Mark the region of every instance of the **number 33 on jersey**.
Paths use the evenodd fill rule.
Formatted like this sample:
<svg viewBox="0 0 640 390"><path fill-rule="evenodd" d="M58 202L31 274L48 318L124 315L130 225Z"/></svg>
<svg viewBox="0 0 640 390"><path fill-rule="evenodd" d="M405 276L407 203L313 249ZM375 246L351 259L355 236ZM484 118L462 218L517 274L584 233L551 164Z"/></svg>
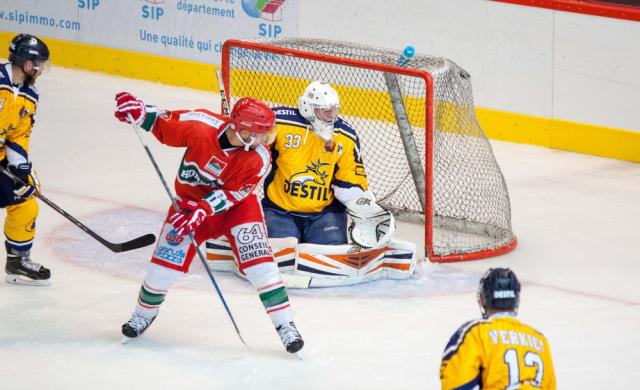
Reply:
<svg viewBox="0 0 640 390"><path fill-rule="evenodd" d="M465 324L454 334L445 349L440 369L442 389L556 389L556 380L548 342L543 334L523 323L508 313L494 314L489 319L472 321Z"/></svg>

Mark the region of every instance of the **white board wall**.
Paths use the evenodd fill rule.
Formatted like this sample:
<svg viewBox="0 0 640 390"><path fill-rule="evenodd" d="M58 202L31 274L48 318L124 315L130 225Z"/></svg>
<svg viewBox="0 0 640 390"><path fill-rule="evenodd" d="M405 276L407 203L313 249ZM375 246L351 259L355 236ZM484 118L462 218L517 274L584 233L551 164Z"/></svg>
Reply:
<svg viewBox="0 0 640 390"><path fill-rule="evenodd" d="M456 62L472 74L476 104L481 107L609 127L640 131L640 22L569 13L482 0L406 0L397 2L354 0L324 0L320 2L300 0L299 36L344 40L401 50L408 44L412 44L418 52L446 57Z"/></svg>

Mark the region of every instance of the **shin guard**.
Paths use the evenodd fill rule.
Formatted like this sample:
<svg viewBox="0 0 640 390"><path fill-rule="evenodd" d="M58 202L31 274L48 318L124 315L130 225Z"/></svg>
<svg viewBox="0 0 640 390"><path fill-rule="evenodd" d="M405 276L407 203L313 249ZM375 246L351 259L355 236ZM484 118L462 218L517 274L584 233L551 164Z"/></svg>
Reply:
<svg viewBox="0 0 640 390"><path fill-rule="evenodd" d="M277 326L293 321L293 318L287 293L283 282L280 277L277 266L273 261L266 263L261 263L251 267L246 268L244 271L247 277L253 286L258 292L261 300L274 325Z"/></svg>

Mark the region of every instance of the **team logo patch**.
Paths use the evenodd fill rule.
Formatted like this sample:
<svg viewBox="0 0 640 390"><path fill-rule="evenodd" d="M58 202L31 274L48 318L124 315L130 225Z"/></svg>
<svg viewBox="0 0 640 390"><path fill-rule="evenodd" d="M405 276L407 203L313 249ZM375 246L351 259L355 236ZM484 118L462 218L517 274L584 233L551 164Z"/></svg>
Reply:
<svg viewBox="0 0 640 390"><path fill-rule="evenodd" d="M313 161L306 166L306 170L295 173L285 180L283 189L285 193L291 196L306 199L325 201L329 199L329 192L328 183L329 173L326 167L330 165L319 160Z"/></svg>
<svg viewBox="0 0 640 390"><path fill-rule="evenodd" d="M26 231L29 232L34 232L36 228L36 220L34 219L30 222L29 222L25 228Z"/></svg>
<svg viewBox="0 0 640 390"><path fill-rule="evenodd" d="M178 176L178 181L182 183L194 186L201 185L207 185L211 187L216 188L223 185L223 181L211 175L211 173L200 169L196 163L184 160L179 169Z"/></svg>
<svg viewBox="0 0 640 390"><path fill-rule="evenodd" d="M247 184L242 187L237 191L231 191L231 193L236 200L241 200L248 196L253 190L255 186L252 184Z"/></svg>
<svg viewBox="0 0 640 390"><path fill-rule="evenodd" d="M264 225L260 223L255 222L253 223L247 223L235 226L230 230L233 236L237 246L239 255L239 262L244 263L253 260L266 257L272 257L272 251L268 243L266 234L264 229Z"/></svg>
<svg viewBox="0 0 640 390"><path fill-rule="evenodd" d="M184 237L177 234L174 229L171 229L167 234L165 237L166 240L168 245L174 246L179 245L184 239Z"/></svg>
<svg viewBox="0 0 640 390"><path fill-rule="evenodd" d="M205 169L217 176L219 176L226 167L227 165L228 164L215 156L212 156L205 166Z"/></svg>

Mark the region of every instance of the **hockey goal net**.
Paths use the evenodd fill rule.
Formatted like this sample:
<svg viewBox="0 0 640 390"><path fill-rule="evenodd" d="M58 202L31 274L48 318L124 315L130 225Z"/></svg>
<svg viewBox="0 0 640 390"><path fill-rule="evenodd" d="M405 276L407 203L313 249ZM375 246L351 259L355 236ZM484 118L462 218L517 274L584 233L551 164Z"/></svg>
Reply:
<svg viewBox="0 0 640 390"><path fill-rule="evenodd" d="M224 43L222 57L222 75L230 106L243 96L258 98L273 106L285 105L297 107L298 98L312 80L328 81L337 91L341 100L341 117L355 128L359 136L369 184L380 203L397 214L423 219L425 224L425 251L430 261L441 262L469 260L490 257L507 252L516 246L516 239L511 228L510 202L506 185L489 143L476 119L469 74L453 62L444 58L416 54L409 63L397 66L400 52L350 43L315 39L286 38L266 40L229 40Z"/></svg>

